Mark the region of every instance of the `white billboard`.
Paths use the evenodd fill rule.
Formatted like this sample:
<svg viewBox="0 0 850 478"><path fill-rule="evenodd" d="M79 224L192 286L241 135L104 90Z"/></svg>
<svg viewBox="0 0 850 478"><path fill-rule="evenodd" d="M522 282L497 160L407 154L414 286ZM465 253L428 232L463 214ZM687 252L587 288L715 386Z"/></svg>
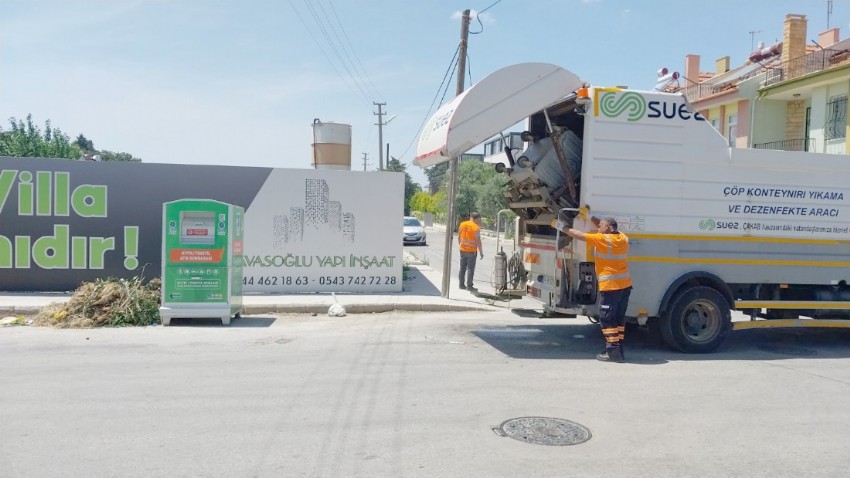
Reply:
<svg viewBox="0 0 850 478"><path fill-rule="evenodd" d="M402 288L402 272L404 175L400 173L327 170L273 169L245 214L244 275L244 292L281 293L304 292L400 292Z"/></svg>

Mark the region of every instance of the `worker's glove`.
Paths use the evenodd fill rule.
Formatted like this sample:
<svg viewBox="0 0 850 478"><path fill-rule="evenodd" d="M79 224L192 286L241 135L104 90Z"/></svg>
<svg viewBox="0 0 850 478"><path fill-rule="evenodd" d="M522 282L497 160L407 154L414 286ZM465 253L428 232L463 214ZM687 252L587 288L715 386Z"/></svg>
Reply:
<svg viewBox="0 0 850 478"><path fill-rule="evenodd" d="M551 227L562 232L566 232L567 226L568 225L564 222L556 218L550 222Z"/></svg>
<svg viewBox="0 0 850 478"><path fill-rule="evenodd" d="M483 252L480 252L480 257L482 260L484 256Z"/></svg>

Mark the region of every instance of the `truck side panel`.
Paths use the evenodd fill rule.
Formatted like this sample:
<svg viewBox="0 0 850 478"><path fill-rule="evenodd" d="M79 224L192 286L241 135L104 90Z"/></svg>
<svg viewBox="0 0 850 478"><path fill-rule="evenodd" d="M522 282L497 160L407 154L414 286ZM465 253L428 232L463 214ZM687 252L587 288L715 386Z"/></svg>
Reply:
<svg viewBox="0 0 850 478"><path fill-rule="evenodd" d="M581 200L596 216L613 215L632 240L630 260L636 283L629 309L630 316L642 309L650 315L656 315L660 298L670 283L686 272L697 270L709 272L732 284L837 284L850 281L850 163L846 156L764 150L730 149L723 138L676 95L598 89L593 107L585 117L584 152L581 181ZM574 249L580 257L582 247Z"/></svg>

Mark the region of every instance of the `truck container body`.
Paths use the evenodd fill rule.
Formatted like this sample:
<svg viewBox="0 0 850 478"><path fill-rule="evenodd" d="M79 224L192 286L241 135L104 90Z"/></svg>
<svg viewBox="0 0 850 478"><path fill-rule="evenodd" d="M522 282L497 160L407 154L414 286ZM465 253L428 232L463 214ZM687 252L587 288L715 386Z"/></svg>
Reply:
<svg viewBox="0 0 850 478"><path fill-rule="evenodd" d="M561 71L557 89L522 72L512 79L508 72L550 71L537 63L512 66L495 73L499 85L490 85L490 76L463 93L476 98L476 114L465 111L465 130L475 129L471 124L492 124L491 136L521 119L522 106L494 118L484 98L474 92L516 90L547 105L524 111L526 150L509 152L510 164L497 166L509 179L505 193L506 203L524 222L523 261L528 273L527 293L539 299L548 313L597 315L597 294L592 249L583 242L570 239L552 227L555 220L581 231L594 231L589 216L613 217L630 240L629 266L634 286L626 315L632 320L653 326L670 346L687 352L708 352L719 346L732 328L730 310L745 310L754 321L735 324L737 328L765 325L801 325L799 315L816 319L804 325L850 326L850 269L850 158L846 155L734 148L679 94L584 86L575 74ZM444 125L447 142L456 142L450 114ZM446 157L455 153L449 147L436 153ZM446 104L455 110L463 110L463 98L456 105Z"/></svg>

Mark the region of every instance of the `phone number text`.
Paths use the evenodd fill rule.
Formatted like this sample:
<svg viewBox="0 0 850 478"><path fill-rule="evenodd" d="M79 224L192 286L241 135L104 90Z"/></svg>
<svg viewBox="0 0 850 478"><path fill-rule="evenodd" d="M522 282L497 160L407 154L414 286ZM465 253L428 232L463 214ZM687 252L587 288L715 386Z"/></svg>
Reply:
<svg viewBox="0 0 850 478"><path fill-rule="evenodd" d="M245 276L242 281L243 285L288 286L294 285L299 286L315 285L317 284L321 286L332 285L395 285L398 280L396 276L323 276L316 278L310 278L306 276Z"/></svg>

